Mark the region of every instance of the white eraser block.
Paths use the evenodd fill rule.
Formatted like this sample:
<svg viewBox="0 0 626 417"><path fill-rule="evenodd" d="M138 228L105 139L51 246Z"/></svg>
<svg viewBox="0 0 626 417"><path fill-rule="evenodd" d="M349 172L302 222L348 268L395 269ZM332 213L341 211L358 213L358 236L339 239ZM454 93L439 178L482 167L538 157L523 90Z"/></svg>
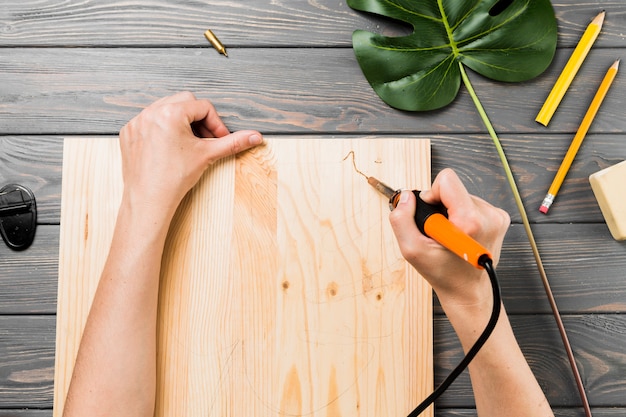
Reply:
<svg viewBox="0 0 626 417"><path fill-rule="evenodd" d="M589 177L589 181L594 194L597 200L607 225L614 239L619 240L626 240L626 161L617 164L595 173Z"/></svg>

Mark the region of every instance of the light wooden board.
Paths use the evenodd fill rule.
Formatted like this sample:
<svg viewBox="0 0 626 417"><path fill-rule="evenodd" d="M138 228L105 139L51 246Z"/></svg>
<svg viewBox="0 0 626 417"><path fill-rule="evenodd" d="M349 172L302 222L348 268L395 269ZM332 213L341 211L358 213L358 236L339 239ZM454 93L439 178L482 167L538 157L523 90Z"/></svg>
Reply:
<svg viewBox="0 0 626 417"><path fill-rule="evenodd" d="M375 192L344 158L353 149L359 169L398 187L426 188L430 182L430 143L426 140L396 139L269 139L267 145L213 165L181 204L169 233L162 265L158 338L158 377L157 416L400 416L408 414L433 388L431 289L402 258L389 225L387 200ZM81 333L109 245L123 186L117 140L106 138L74 138L65 140L63 169L54 414L60 417Z"/></svg>

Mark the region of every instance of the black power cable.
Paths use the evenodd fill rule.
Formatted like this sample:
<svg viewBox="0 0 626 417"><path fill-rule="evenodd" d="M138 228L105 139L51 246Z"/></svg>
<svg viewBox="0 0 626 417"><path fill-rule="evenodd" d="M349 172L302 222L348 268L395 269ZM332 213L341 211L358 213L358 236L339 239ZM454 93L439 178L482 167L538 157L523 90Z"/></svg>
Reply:
<svg viewBox="0 0 626 417"><path fill-rule="evenodd" d="M431 405L436 399L440 397L443 393L466 368L485 343L493 331L497 323L501 309L501 298L500 289L497 278L492 259L488 255L483 255L478 262L488 273L492 287L493 301L493 307L491 316L483 332L461 361L438 387L409 414L408 417L417 417Z"/></svg>

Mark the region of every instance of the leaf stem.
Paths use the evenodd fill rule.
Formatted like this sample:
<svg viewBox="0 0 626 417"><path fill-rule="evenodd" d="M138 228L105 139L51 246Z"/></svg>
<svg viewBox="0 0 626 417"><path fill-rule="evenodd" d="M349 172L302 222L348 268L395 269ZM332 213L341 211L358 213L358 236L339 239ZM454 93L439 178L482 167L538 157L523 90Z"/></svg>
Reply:
<svg viewBox="0 0 626 417"><path fill-rule="evenodd" d="M576 382L583 404L585 411L587 417L591 417L591 412L582 382L570 344L547 277L530 224L517 186L511 169L499 139L467 75L463 64L459 62L460 71L464 84L468 91L488 132L492 139L497 151L506 174L506 177L512 192L531 246L543 285L557 324Z"/></svg>
<svg viewBox="0 0 626 417"><path fill-rule="evenodd" d="M453 54L455 58L459 56L459 50L456 42L454 39L453 31L449 24L445 10L441 0L437 1L442 18L442 22L446 30L447 35L450 42L450 46Z"/></svg>

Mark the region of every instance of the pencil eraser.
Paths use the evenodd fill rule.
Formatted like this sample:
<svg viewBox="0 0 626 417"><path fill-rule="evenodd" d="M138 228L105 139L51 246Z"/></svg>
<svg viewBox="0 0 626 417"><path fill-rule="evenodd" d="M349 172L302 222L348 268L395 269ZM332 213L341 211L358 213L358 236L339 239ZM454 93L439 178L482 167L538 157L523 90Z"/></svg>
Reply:
<svg viewBox="0 0 626 417"><path fill-rule="evenodd" d="M626 194L624 191L624 184L626 181L626 161L622 162L590 175L589 180L592 189L603 215L607 225L614 239L619 241L626 240Z"/></svg>

